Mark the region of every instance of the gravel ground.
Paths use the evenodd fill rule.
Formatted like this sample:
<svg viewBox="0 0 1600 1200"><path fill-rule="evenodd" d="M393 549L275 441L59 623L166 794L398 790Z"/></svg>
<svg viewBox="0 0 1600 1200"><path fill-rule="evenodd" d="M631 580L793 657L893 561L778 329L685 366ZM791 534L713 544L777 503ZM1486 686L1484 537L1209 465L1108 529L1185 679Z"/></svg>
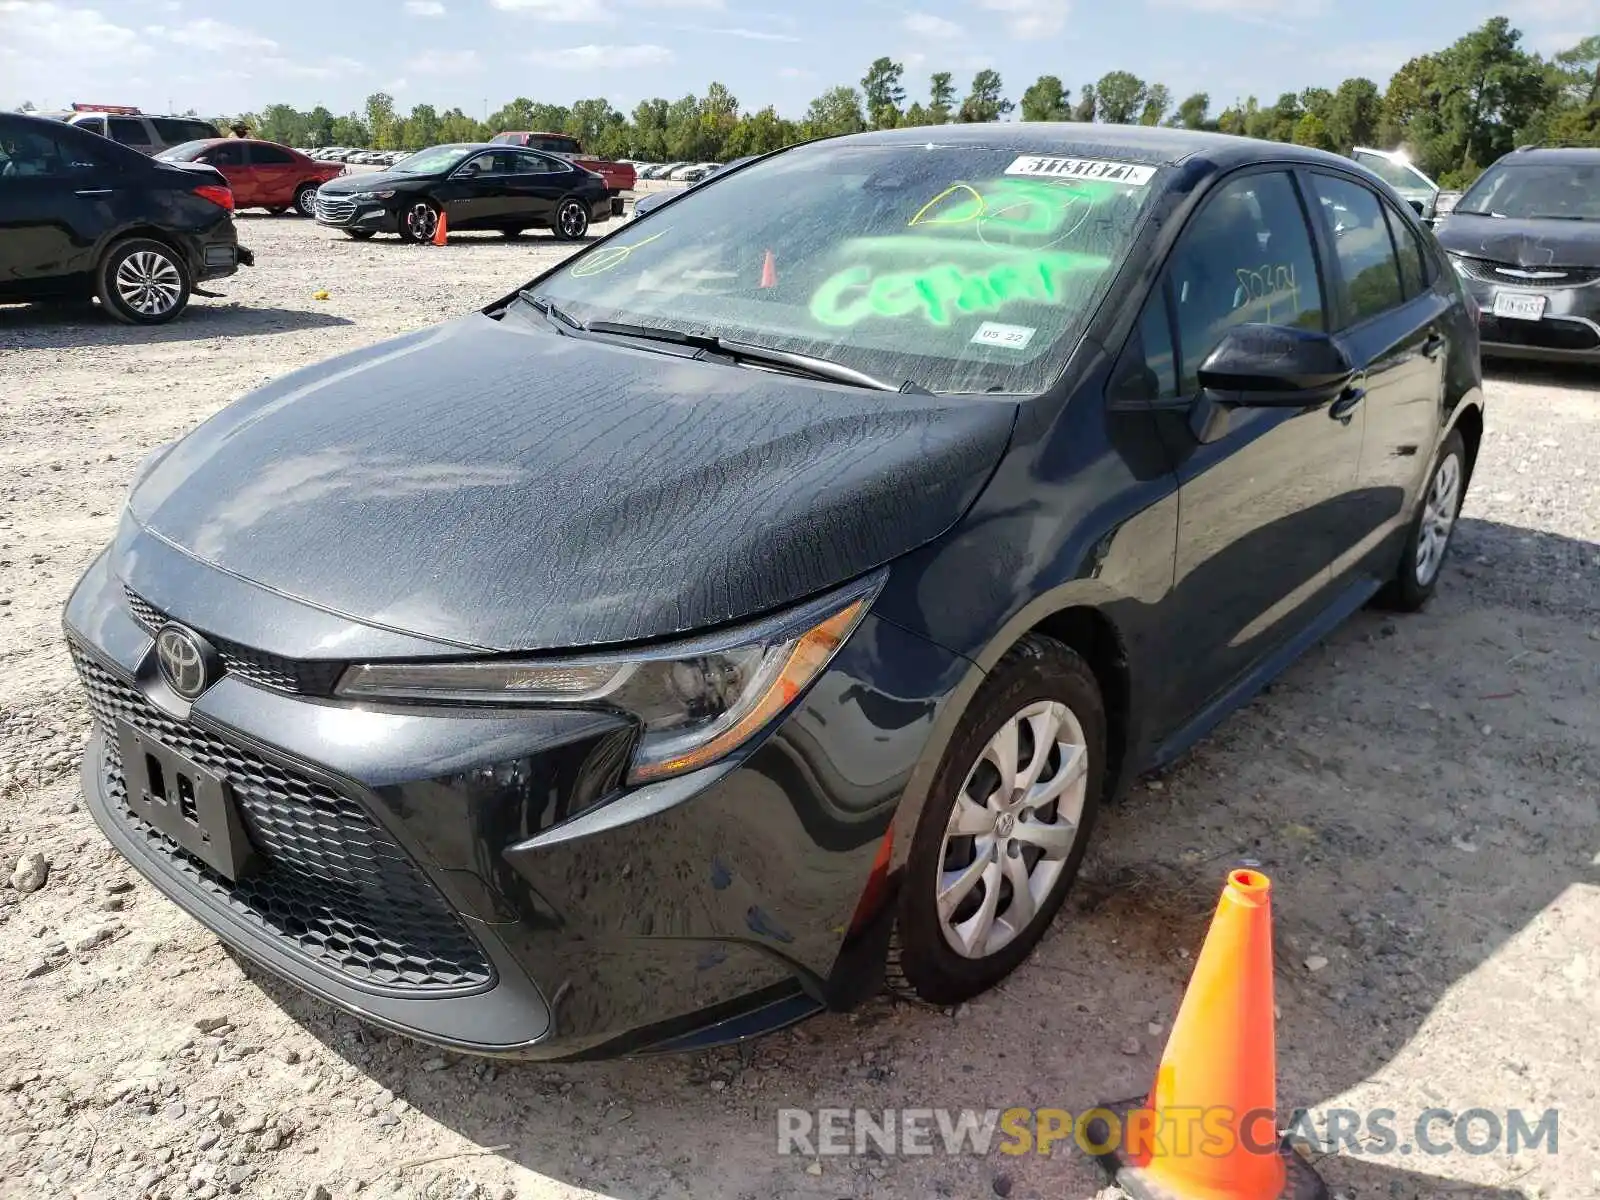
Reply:
<svg viewBox="0 0 1600 1200"><path fill-rule="evenodd" d="M1412 1155L1339 1152L1320 1161L1335 1194L1347 1197L1590 1197L1600 1192L1596 1042L1600 969L1600 372L1496 369L1489 385L1489 434L1438 599L1415 618L1361 614L1173 770L1139 784L1103 821L1083 883L1033 960L1000 990L951 1014L882 1002L720 1055L556 1068L463 1061L371 1030L248 972L119 861L84 813L73 773L88 722L57 630L70 585L106 540L136 460L245 390L295 366L479 306L524 281L561 252L548 238L459 237L444 249L350 242L299 220L244 216L239 228L260 262L163 330L136 333L87 310L0 309L0 1117L0 1196L144 1196L679 1197L1095 1197L1099 1179L1077 1154L807 1160L775 1154L778 1107L1081 1107L1146 1088L1223 874L1242 858L1259 862L1276 880L1281 1108L1393 1108L1402 1137L1425 1108L1560 1111L1559 1153Z"/></svg>

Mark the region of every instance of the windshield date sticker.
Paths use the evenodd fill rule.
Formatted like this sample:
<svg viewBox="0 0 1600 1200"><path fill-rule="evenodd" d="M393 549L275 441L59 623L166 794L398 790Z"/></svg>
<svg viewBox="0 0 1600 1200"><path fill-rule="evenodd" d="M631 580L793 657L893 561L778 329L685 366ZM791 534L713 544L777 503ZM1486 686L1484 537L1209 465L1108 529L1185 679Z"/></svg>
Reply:
<svg viewBox="0 0 1600 1200"><path fill-rule="evenodd" d="M970 341L976 344L1001 347L1008 349L1021 350L1027 346L1036 331L1034 327L1029 327L986 321L979 328Z"/></svg>
<svg viewBox="0 0 1600 1200"><path fill-rule="evenodd" d="M1006 169L1005 174L1070 180L1095 180L1141 187L1147 185L1154 176L1156 170L1153 166L1108 161L1029 155L1023 155L1014 160Z"/></svg>

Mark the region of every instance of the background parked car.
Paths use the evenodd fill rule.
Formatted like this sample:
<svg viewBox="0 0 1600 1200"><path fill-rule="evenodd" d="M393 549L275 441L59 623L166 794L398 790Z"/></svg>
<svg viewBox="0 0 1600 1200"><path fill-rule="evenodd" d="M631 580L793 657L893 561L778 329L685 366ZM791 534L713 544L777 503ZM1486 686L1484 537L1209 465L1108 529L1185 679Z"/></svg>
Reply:
<svg viewBox="0 0 1600 1200"><path fill-rule="evenodd" d="M212 167L159 161L60 121L0 113L0 300L84 299L96 295L107 312L125 323L151 325L170 321L185 309L194 282L225 277L254 261L248 250L239 247L232 219L233 197L224 177Z"/></svg>
<svg viewBox="0 0 1600 1200"><path fill-rule="evenodd" d="M634 215L639 216L646 214L682 193L679 189L662 189L639 197L634 203ZM727 172L748 162L758 156L750 155L735 159L724 165L713 168L690 184L691 188Z"/></svg>
<svg viewBox="0 0 1600 1200"><path fill-rule="evenodd" d="M614 196L633 189L638 178L632 164L616 162L585 155L578 139L564 133L504 131L491 138L491 143L516 145L559 157L597 174L603 178L610 193Z"/></svg>
<svg viewBox="0 0 1600 1200"><path fill-rule="evenodd" d="M322 184L345 173L339 164L316 161L289 147L263 140L231 138L193 141L163 152L156 157L166 161L203 163L220 171L233 191L235 208L264 208L276 215L292 208L303 216L315 217L315 193Z"/></svg>
<svg viewBox="0 0 1600 1200"><path fill-rule="evenodd" d="M1400 151L1386 151L1360 146L1353 148L1350 156L1389 184L1426 222L1432 222L1438 214L1437 204L1440 188L1433 180L1411 163L1407 155Z"/></svg>
<svg viewBox="0 0 1600 1200"><path fill-rule="evenodd" d="M220 131L211 122L189 117L149 116L130 106L98 106L74 104L71 109L63 112L44 114L89 132L97 134L145 154L153 155L163 150L196 139L221 137Z"/></svg>
<svg viewBox="0 0 1600 1200"><path fill-rule="evenodd" d="M602 177L562 158L502 144L461 143L436 146L412 155L385 171L353 173L323 186L316 195L317 222L340 229L357 240L392 231L409 243L431 239L443 212L451 230L498 230L511 238L530 228L548 227L562 240L577 241L587 234L590 224L622 215L623 200L611 195Z"/></svg>

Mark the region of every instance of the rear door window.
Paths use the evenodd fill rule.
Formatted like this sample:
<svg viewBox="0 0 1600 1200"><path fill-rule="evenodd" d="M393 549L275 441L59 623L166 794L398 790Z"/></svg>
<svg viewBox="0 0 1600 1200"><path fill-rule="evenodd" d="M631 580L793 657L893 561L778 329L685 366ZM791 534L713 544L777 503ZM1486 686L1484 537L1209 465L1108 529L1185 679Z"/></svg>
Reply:
<svg viewBox="0 0 1600 1200"><path fill-rule="evenodd" d="M82 144L86 139L64 134L58 137L27 126L0 121L0 179L53 178L68 178L92 172L105 164Z"/></svg>
<svg viewBox="0 0 1600 1200"><path fill-rule="evenodd" d="M1399 262L1380 198L1366 186L1344 178L1317 173L1311 176L1323 219L1329 231L1342 275L1345 325L1352 325L1391 310L1405 302Z"/></svg>
<svg viewBox="0 0 1600 1200"><path fill-rule="evenodd" d="M200 156L200 161L219 167L239 167L245 165L246 159L245 146L239 142L224 142L216 145Z"/></svg>
<svg viewBox="0 0 1600 1200"><path fill-rule="evenodd" d="M1409 299L1424 292L1431 281L1428 275L1426 258L1416 232L1392 206L1384 205L1397 251L1405 297Z"/></svg>
<svg viewBox="0 0 1600 1200"><path fill-rule="evenodd" d="M121 144L137 148L147 147L151 145L148 132L143 121L137 118L111 117L109 121L111 139Z"/></svg>
<svg viewBox="0 0 1600 1200"><path fill-rule="evenodd" d="M570 168L565 161L535 152L524 151L514 156L514 171L519 174L548 174L566 172Z"/></svg>

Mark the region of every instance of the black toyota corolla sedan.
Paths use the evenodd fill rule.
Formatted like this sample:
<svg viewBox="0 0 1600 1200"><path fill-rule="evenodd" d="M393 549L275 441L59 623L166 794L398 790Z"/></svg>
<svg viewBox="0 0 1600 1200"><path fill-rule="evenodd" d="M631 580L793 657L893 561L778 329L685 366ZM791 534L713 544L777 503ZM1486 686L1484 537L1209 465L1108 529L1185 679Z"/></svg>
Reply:
<svg viewBox="0 0 1600 1200"><path fill-rule="evenodd" d="M243 957L377 1024L466 1052L552 1058L700 1047L765 1031L890 985L934 1003L959 1002L1017 969L1062 907L1101 805L1135 774L1171 760L1367 601L1416 610L1435 589L1483 432L1477 333L1454 270L1406 204L1351 160L1286 145L1154 128L1029 124L876 133L806 144L720 177L589 247L488 308L294 372L238 401L140 465L115 538L67 603L65 630L97 720L82 776L91 810L117 849Z"/></svg>
<svg viewBox="0 0 1600 1200"><path fill-rule="evenodd" d="M442 213L449 231L496 230L512 238L531 228L549 228L560 241L579 241L587 235L591 225L622 214L623 200L611 198L602 177L562 158L533 150L490 144L444 144L420 151L381 171L346 175L322 185L316 195L315 214L317 223L339 229L360 241L381 232L394 233L407 243L432 240Z"/></svg>
<svg viewBox="0 0 1600 1200"><path fill-rule="evenodd" d="M1509 153L1484 172L1437 228L1437 236L1482 312L1481 337L1484 353L1494 356L1600 364L1600 148L1531 148Z"/></svg>

